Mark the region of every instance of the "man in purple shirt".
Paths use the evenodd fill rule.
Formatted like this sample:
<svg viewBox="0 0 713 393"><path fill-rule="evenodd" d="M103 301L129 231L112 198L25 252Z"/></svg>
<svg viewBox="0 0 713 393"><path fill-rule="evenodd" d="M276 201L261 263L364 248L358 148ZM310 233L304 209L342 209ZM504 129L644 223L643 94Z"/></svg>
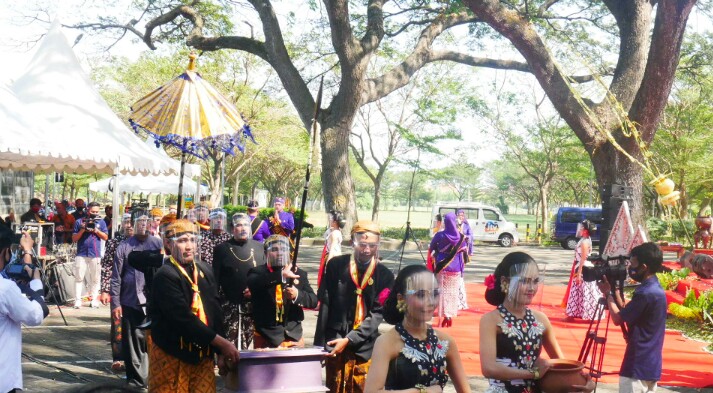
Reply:
<svg viewBox="0 0 713 393"><path fill-rule="evenodd" d="M284 236L290 238L295 227L293 214L284 211L284 207L285 199L282 197L276 197L274 200L274 213L272 217L270 217L270 222L269 227L271 234L275 234Z"/></svg>
<svg viewBox="0 0 713 393"><path fill-rule="evenodd" d="M662 250L655 244L650 242L639 245L631 250L630 265L628 269L629 276L634 280L641 283L635 290L631 300L624 307L620 309L611 292L611 287L605 276L598 284L599 288L603 294L607 294L607 302L612 320L617 326L626 323L629 331L629 336L620 372L619 392L652 392L656 389L657 383L661 376L662 366L662 350L665 332L667 305L665 293L659 282L655 273L660 271L663 260ZM617 298L619 304L623 303L621 299Z"/></svg>
<svg viewBox="0 0 713 393"><path fill-rule="evenodd" d="M74 308L80 308L82 305L82 294L85 275L87 276L88 286L87 291L91 298L91 307L98 308L100 303L98 298L99 294L101 275L101 242L108 240L108 230L104 221L99 218L99 203L95 202L91 202L88 206L88 211L87 216L76 221L73 229L72 241L77 244L77 251L74 268L75 286L75 301Z"/></svg>
<svg viewBox="0 0 713 393"><path fill-rule="evenodd" d="M257 201L253 200L248 202L247 207L248 214L250 221L251 227L252 239L263 243L265 239L271 235L268 225L267 221L260 218L258 214L259 212L259 206Z"/></svg>
<svg viewBox="0 0 713 393"><path fill-rule="evenodd" d="M127 384L144 388L148 382L148 355L146 351L147 344L144 331L138 329L146 317L145 305L146 301L145 286L145 278L143 273L133 268L128 262L128 256L133 251L160 250L163 245L161 239L150 235L149 228L149 219L147 215L143 215L136 218L134 224L134 235L121 242L117 248L115 253L110 286L110 292L113 317L121 320L122 336L122 356L126 370Z"/></svg>

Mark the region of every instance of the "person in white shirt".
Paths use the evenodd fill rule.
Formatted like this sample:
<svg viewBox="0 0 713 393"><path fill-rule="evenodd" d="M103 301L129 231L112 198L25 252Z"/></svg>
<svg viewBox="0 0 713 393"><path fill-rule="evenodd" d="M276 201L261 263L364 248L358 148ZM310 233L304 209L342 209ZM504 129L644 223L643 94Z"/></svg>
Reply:
<svg viewBox="0 0 713 393"><path fill-rule="evenodd" d="M21 324L32 326L40 325L49 312L43 297L43 285L40 279L40 270L31 268L33 241L27 233L23 233L20 242L21 248L16 255L25 263L24 269L31 279L27 288L22 292L17 282L7 278L3 274L0 278L0 359L3 359L3 371L0 380L0 392L8 392L23 388L21 360L22 342Z"/></svg>

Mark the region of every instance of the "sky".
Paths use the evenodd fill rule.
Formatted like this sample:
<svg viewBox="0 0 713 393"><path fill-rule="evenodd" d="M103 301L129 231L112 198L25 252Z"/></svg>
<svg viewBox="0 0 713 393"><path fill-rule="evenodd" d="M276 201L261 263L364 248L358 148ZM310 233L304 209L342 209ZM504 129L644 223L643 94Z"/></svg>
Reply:
<svg viewBox="0 0 713 393"><path fill-rule="evenodd" d="M83 15L85 20L95 20L105 12L105 3L86 0L64 0L60 1L40 0L0 0L0 9L7 10L0 15L0 44L0 82L7 83L22 74L23 68L29 61L33 52L32 45L48 28L50 19L59 18L64 25L78 22ZM465 115L458 118L454 126L462 131L463 141L442 141L438 147L449 157L448 153L461 149L467 151L470 162L486 167L489 162L499 157L501 149L492 140L487 131L488 126L483 120ZM481 69L476 70L463 66L457 66L468 79L469 88L485 95L491 94L494 84L507 86L537 100L542 99L543 93L531 75L512 71ZM108 53L104 49L111 41L102 41L86 34L73 48L88 73L90 69L90 62L100 61L107 58L109 54L134 59L149 48L132 37L125 38L114 45ZM688 30L700 32L711 29L710 19L694 11L689 20ZM119 15L119 20L129 20L134 14L129 12L132 0L114 0L113 12L126 15ZM507 50L491 48L490 53L503 58L517 59L518 55L511 49ZM277 10L285 15L297 9L293 1L281 1ZM526 123L535 120L534 109L524 111L522 117L510 120ZM63 29L70 43L74 42L82 31L71 29ZM448 160L438 157L429 161L429 167L441 167L448 164ZM36 10L51 8L51 16ZM81 16L77 14L76 8L82 9ZM485 101L493 97L482 96Z"/></svg>

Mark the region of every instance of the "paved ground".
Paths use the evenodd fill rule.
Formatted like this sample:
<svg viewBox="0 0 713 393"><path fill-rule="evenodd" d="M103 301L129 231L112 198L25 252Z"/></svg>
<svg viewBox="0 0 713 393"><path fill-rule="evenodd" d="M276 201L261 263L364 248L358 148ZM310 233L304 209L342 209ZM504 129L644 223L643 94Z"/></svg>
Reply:
<svg viewBox="0 0 713 393"><path fill-rule="evenodd" d="M122 384L122 377L110 371L111 355L109 343L109 307L97 309L84 308L79 310L61 307L69 326L64 325L57 307L52 304L50 317L40 327L24 329L23 364L25 392L59 392L94 383ZM496 246L478 246L475 250L475 263L470 264L466 270L467 282L482 282L486 275L490 274L505 254L515 250L528 252L546 269L545 278L547 284L567 284L573 252L560 249L523 246L507 249ZM321 247L303 246L300 250L300 265L313 278L316 274ZM385 246L390 249L381 251L386 263L395 272L398 268L401 252L393 250L398 242ZM412 242L404 253L402 263L404 265L421 262L420 254ZM312 342L316 316L315 312L307 312L305 324L306 342ZM483 378L473 377L469 380L474 391L484 391L488 384ZM660 388L658 392L692 392L701 390L674 388ZM599 385L598 392L614 392L618 389L613 385ZM448 385L445 392L454 392L452 385ZM219 391L226 391L219 381ZM390 328L385 324L384 329Z"/></svg>

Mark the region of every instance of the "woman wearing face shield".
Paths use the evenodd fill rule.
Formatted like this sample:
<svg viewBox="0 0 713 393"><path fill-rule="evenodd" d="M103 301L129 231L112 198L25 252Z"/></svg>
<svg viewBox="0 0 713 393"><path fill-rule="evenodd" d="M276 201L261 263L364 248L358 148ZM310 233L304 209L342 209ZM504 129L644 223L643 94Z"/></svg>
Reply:
<svg viewBox="0 0 713 393"><path fill-rule="evenodd" d="M346 224L342 213L336 210L333 210L328 213L328 228L324 235L325 243L322 253L318 273L317 284L319 285L326 266L329 260L342 254L341 245L343 238L341 230Z"/></svg>
<svg viewBox="0 0 713 393"><path fill-rule="evenodd" d="M450 376L457 392L471 392L454 338L441 331L436 331L429 325L439 301L439 290L435 275L422 265L410 265L401 270L396 279L392 290L384 299L384 321L396 326L379 337L376 341L364 392L371 393L389 391L413 391L435 393L441 393Z"/></svg>
<svg viewBox="0 0 713 393"><path fill-rule="evenodd" d="M214 209L210 212L209 219L210 232L203 232L199 244L199 252L201 261L211 265L213 264L213 256L215 247L231 238L230 234L227 231L227 215L224 209Z"/></svg>
<svg viewBox="0 0 713 393"><path fill-rule="evenodd" d="M598 302L602 295L595 282L585 282L582 277L584 265L591 264L587 259L592 249L592 244L590 235L595 226L587 219L578 224L576 236L580 239L577 244L568 288L563 302L566 306L566 314L569 319L580 318L584 320L591 320L596 318Z"/></svg>
<svg viewBox="0 0 713 393"><path fill-rule="evenodd" d="M267 263L253 268L248 273L247 282L253 301L253 315L255 326L254 340L255 348L298 347L304 347L303 332L301 323L304 319L303 307L311 309L317 306L317 297L310 285L305 271L298 268L293 273L291 269L290 256L290 245L288 237L273 235L266 239L264 244Z"/></svg>
<svg viewBox="0 0 713 393"><path fill-rule="evenodd" d="M480 358L483 375L489 379L490 385L486 393L521 393L537 391L536 380L542 377L550 367L548 360L539 356L543 347L551 359L564 357L554 334L550 321L544 313L528 308L541 286L538 266L532 257L522 252L514 252L505 256L493 273L486 278L485 300L498 308L482 316L480 323ZM568 391L591 391L595 387L591 379L587 374L587 386L572 386Z"/></svg>

